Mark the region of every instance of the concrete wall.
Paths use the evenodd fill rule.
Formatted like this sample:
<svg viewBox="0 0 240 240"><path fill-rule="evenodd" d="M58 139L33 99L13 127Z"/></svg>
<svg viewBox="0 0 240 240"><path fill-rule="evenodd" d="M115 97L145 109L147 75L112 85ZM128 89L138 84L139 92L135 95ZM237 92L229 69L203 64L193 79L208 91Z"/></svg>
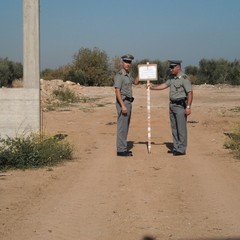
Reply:
<svg viewBox="0 0 240 240"><path fill-rule="evenodd" d="M39 132L41 126L40 101L40 93L39 89L32 89L18 88L14 89L8 88L0 88L0 134L1 138L5 138L7 136L11 137L15 137L24 134L28 134L32 132Z"/></svg>

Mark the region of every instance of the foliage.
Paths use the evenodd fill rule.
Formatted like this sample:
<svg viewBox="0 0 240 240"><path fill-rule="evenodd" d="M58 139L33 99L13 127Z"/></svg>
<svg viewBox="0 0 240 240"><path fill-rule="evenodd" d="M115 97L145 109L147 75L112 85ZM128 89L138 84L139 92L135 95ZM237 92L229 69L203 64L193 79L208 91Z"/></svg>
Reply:
<svg viewBox="0 0 240 240"><path fill-rule="evenodd" d="M240 159L240 124L239 124L235 126L232 133L228 134L228 138L229 137L226 141L224 145L225 148L233 150L234 154L235 154L236 158Z"/></svg>
<svg viewBox="0 0 240 240"><path fill-rule="evenodd" d="M110 86L113 84L113 80L115 73L121 69L121 57L115 57L109 62L107 54L103 51L95 47L94 49L85 48L81 48L74 54L72 63L53 69L46 69L41 72L41 78L48 80L57 79L61 79L65 81L69 80L85 86ZM189 75L193 84L221 84L240 85L240 60L235 60L232 62L222 59L201 59L198 66L185 66L185 73ZM7 58L3 59L0 58L0 87L5 86L11 87L13 80L23 78L23 67L21 63L16 63L8 60ZM168 61L164 61L147 59L132 62L132 73L133 77L136 77L138 73L138 64L145 64L148 62L152 64L157 64L158 72L158 81L155 83L162 83L169 77Z"/></svg>
<svg viewBox="0 0 240 240"><path fill-rule="evenodd" d="M0 59L0 87L11 87L13 80L23 78L23 67L21 63L19 63L8 60L8 58L2 59L1 57Z"/></svg>
<svg viewBox="0 0 240 240"><path fill-rule="evenodd" d="M74 92L68 88L64 89L62 89L54 90L53 93L58 100L61 101L71 103L79 102L80 101L80 97Z"/></svg>
<svg viewBox="0 0 240 240"><path fill-rule="evenodd" d="M49 101L47 106L46 107L48 111L53 111L59 108L63 108L67 107L71 104L80 102L82 101L82 97L81 99L80 96L73 91L68 88L63 88L65 89L59 89L53 90L53 99L50 101Z"/></svg>
<svg viewBox="0 0 240 240"><path fill-rule="evenodd" d="M49 69L45 69L45 70L41 72L41 77L46 80L57 79L63 79L64 81L69 80L73 82L78 83L85 86L107 86L111 85L113 81L113 77L111 73L110 66L107 54L103 51L102 51L95 47L95 48L91 49L87 48L82 48L74 54L72 63L54 70Z"/></svg>
<svg viewBox="0 0 240 240"><path fill-rule="evenodd" d="M64 80L67 79L68 74L71 69L71 65L65 65L67 66L62 66L57 68L53 70L54 69L48 69L48 68L42 71L41 74L41 78L46 79L44 80L60 79Z"/></svg>
<svg viewBox="0 0 240 240"><path fill-rule="evenodd" d="M240 60L236 60L233 62L229 63L229 69L228 73L229 73L228 77L230 84L235 85L240 85Z"/></svg>
<svg viewBox="0 0 240 240"><path fill-rule="evenodd" d="M187 67L186 68L186 73L191 74L195 81L193 82L196 84L205 84L203 83L212 84L223 84L240 85L240 61L238 60L233 61L235 62L230 62L226 60L222 59L215 60L215 59L208 60L206 59L202 59L199 63L199 68Z"/></svg>
<svg viewBox="0 0 240 240"><path fill-rule="evenodd" d="M185 68L185 73L189 75L197 75L198 73L198 68L196 66L192 66L190 65L186 67Z"/></svg>
<svg viewBox="0 0 240 240"><path fill-rule="evenodd" d="M100 98L90 98L85 96L81 96L76 93L70 89L68 88L64 89L58 89L53 91L54 98L49 103L46 108L48 109L46 110L52 111L56 110L58 108L63 108L67 107L71 104L76 103L91 103L98 102ZM100 106L102 104L97 104L97 106ZM58 101L55 101L56 100Z"/></svg>
<svg viewBox="0 0 240 240"><path fill-rule="evenodd" d="M68 79L72 81L77 82L83 85L92 86L102 86L109 85L110 81L111 81L107 54L103 51L102 51L95 47L92 50L88 48L82 48L77 52L74 54L73 59L72 68L69 75L68 74Z"/></svg>
<svg viewBox="0 0 240 240"><path fill-rule="evenodd" d="M113 77L118 71L120 71L122 65L121 63L121 59L119 57L116 57L112 58L112 60L110 64L110 70L112 74Z"/></svg>
<svg viewBox="0 0 240 240"><path fill-rule="evenodd" d="M73 148L67 141L63 140L59 140L59 138L54 137L50 137L37 134L31 134L26 137L19 137L11 138L9 137L5 139L0 138L0 169L4 169L17 168L21 169L42 167L45 166L52 166L64 160L68 160L72 159Z"/></svg>

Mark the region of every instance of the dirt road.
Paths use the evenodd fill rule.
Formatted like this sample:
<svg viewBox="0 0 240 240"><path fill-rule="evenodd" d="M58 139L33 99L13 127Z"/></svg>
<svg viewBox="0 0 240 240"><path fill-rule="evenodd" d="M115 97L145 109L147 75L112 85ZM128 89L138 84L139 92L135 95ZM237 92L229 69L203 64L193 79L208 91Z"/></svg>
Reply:
<svg viewBox="0 0 240 240"><path fill-rule="evenodd" d="M173 156L166 151L172 142L168 116L168 91L151 91L151 107L152 147L150 155L147 150L147 131L146 88L137 85L134 89L135 99L129 137L129 144L132 148L134 157L129 158L117 157L115 149L116 135L116 114L114 102L114 92L112 88L84 88L80 91L87 96L100 98L97 102L88 104L80 104L65 111L44 112L43 117L44 132L49 133L68 133L68 140L74 144L75 150L74 160L52 168L22 171L10 171L0 174L0 240L152 240L180 239L188 240L193 239L210 240L235 240L240 239L240 164L223 145L226 138L224 132L231 131L233 126L239 122L240 113L231 110L239 106L240 98L240 88L236 88L224 86L195 86L192 113L188 119L188 132L189 140L187 156Z"/></svg>

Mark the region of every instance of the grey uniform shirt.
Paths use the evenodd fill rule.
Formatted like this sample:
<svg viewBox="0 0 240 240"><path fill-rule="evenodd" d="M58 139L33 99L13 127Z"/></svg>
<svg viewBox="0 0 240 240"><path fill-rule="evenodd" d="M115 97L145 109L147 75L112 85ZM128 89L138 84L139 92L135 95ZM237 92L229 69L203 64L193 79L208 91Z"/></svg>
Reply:
<svg viewBox="0 0 240 240"><path fill-rule="evenodd" d="M175 76L169 79L164 83L170 86L170 95L169 93L170 100L176 100L186 98L188 92L192 91L192 86L191 82L189 78L186 74L182 73L178 76Z"/></svg>
<svg viewBox="0 0 240 240"><path fill-rule="evenodd" d="M132 85L134 80L129 73L128 73L123 69L122 69L115 75L114 80L114 87L120 89L122 97L123 96L132 97Z"/></svg>

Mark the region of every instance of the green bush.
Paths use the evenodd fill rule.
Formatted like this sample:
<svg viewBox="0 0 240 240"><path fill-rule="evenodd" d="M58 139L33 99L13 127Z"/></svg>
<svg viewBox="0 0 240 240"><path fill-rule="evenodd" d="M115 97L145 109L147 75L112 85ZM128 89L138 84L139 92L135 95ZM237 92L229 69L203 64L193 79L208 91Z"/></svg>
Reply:
<svg viewBox="0 0 240 240"><path fill-rule="evenodd" d="M0 169L7 169L14 168L18 169L35 168L46 166L52 166L64 160L68 160L72 159L73 148L67 141L63 140L59 140L59 138L54 137L50 137L37 134L31 134L25 137L5 138L7 139L0 138Z"/></svg>
<svg viewBox="0 0 240 240"><path fill-rule="evenodd" d="M6 58L4 59L0 58L0 87L11 87L13 80L17 79L21 79L23 76L23 67L21 63L18 63L11 61Z"/></svg>
<svg viewBox="0 0 240 240"><path fill-rule="evenodd" d="M67 88L66 89L62 89L54 90L53 93L58 100L63 102L72 103L78 102L80 101L80 97L74 92Z"/></svg>
<svg viewBox="0 0 240 240"><path fill-rule="evenodd" d="M73 58L73 62L72 64L73 68L72 70L77 73L78 76L81 77L81 81L83 81L84 85L91 86L104 86L109 85L110 79L110 73L109 68L108 57L105 51L102 51L96 47L92 49L86 48L82 48L74 54ZM76 79L70 79L70 75L68 80L72 80L76 81Z"/></svg>
<svg viewBox="0 0 240 240"><path fill-rule="evenodd" d="M226 141L224 145L225 148L230 149L233 151L236 157L236 158L240 159L240 124L238 124L233 130L233 132L231 133L225 134L229 137Z"/></svg>

